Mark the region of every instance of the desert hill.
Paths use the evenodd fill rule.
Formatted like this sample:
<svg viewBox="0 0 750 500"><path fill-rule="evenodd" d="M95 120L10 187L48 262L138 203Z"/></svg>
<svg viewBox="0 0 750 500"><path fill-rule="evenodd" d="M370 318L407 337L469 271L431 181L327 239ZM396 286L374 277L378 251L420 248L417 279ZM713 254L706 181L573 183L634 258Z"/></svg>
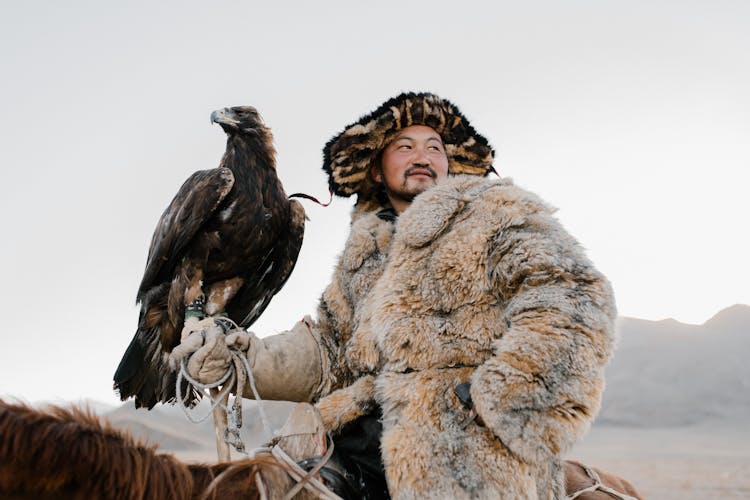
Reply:
<svg viewBox="0 0 750 500"><path fill-rule="evenodd" d="M607 387L597 423L647 427L696 424L714 418L750 421L750 365L745 357L750 353L750 305L736 305L721 311L702 325L686 325L673 320L651 321L622 317L619 322L620 344L613 361L607 368Z"/></svg>
<svg viewBox="0 0 750 500"><path fill-rule="evenodd" d="M213 460L216 454L213 421L211 416L196 424L189 421L182 409L177 406L157 405L152 410L136 409L131 400L116 409L102 414L115 426L127 430L135 436L146 440L150 443L158 443L161 450L175 453L184 459ZM243 425L241 432L243 441L249 449L261 446L271 437L264 433L256 401L243 401ZM292 403L272 401L263 401L263 407L274 430L280 428L291 410ZM200 420L210 413L210 406L205 399L194 408L188 410L193 420Z"/></svg>
<svg viewBox="0 0 750 500"><path fill-rule="evenodd" d="M618 473L632 481L646 498L693 500L712 498L750 498L750 385L750 365L745 358L750 352L750 306L736 305L721 311L702 325L686 325L673 320L656 321L622 318L619 323L621 341L613 361L607 369L607 385L601 412L591 431L569 452L570 456Z"/></svg>

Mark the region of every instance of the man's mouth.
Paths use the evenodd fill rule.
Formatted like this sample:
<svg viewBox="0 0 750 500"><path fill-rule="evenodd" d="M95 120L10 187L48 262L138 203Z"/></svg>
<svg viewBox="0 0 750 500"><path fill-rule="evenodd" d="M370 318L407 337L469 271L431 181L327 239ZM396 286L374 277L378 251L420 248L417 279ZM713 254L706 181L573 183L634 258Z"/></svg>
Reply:
<svg viewBox="0 0 750 500"><path fill-rule="evenodd" d="M416 176L417 177L428 177L434 179L437 177L436 173L431 169L423 167L414 167L409 169L405 172L405 176L408 177Z"/></svg>

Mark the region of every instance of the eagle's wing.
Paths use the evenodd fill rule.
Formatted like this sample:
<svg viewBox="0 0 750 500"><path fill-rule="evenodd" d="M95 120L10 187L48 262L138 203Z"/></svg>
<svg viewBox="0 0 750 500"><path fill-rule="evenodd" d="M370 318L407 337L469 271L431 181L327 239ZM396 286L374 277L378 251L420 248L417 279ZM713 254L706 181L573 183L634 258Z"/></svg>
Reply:
<svg viewBox="0 0 750 500"><path fill-rule="evenodd" d="M239 325L246 328L251 325L264 311L273 297L282 287L289 277L295 265L301 247L304 234L305 215L303 206L295 200L290 200L290 207L291 211L289 229L281 238L252 274L248 278L236 296L227 304L226 311L231 318L240 318Z"/></svg>
<svg viewBox="0 0 750 500"><path fill-rule="evenodd" d="M232 188L235 179L231 171L224 167L194 173L183 184L159 220L151 242L145 271L138 293L137 300L142 303L138 329L122 358L114 376L115 388L123 399L136 395L136 406L152 407L159 401L172 401L175 395L175 374L168 367L158 328L144 326L144 317L147 313L146 309L153 306L166 312L166 300L175 270L186 247ZM189 405L195 399L196 395L185 386Z"/></svg>
<svg viewBox="0 0 750 500"><path fill-rule="evenodd" d="M234 176L228 168L221 167L214 169L196 172L185 181L161 217L154 232L150 247L145 271L138 292L137 298L140 302L149 289L166 281L172 281L172 275L184 249L230 191L234 183Z"/></svg>

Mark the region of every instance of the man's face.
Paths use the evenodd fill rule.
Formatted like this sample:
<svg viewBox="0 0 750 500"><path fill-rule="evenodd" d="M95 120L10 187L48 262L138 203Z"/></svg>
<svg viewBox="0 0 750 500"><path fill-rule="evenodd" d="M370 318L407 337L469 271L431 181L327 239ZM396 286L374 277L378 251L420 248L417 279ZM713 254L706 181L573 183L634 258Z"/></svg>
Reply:
<svg viewBox="0 0 750 500"><path fill-rule="evenodd" d="M404 202L407 207L414 197L435 184L440 179L448 176L448 161L444 146L439 134L429 127L421 125L413 125L402 130L391 143L384 148L381 157L381 164L373 166L372 174L376 182L384 181L386 193L397 211L402 211L395 205Z"/></svg>

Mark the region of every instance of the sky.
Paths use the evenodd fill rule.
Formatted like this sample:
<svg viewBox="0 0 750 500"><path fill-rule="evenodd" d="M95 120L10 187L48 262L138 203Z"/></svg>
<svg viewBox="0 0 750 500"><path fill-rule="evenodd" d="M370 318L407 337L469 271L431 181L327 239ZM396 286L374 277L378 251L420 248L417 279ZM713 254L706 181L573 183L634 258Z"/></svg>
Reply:
<svg viewBox="0 0 750 500"><path fill-rule="evenodd" d="M432 91L454 102L496 149L495 169L559 208L557 215L614 285L620 315L655 320L670 318L698 325L732 303L750 303L750 249L748 180L750 175L750 3L743 1L636 0L360 2L142 1L121 2L31 1L0 4L2 78L0 82L0 218L4 244L0 245L4 323L0 353L0 393L29 401L91 398L114 404L111 377L136 328L138 312L135 299L155 223L181 184L192 172L217 166L225 147L225 134L208 120L212 110L231 105L255 105L274 132L279 174L289 193L301 191L327 199L327 181L321 170L323 144L345 126L402 91ZM282 331L314 309L347 235L351 199L336 199L327 209L305 202L309 221L295 273L252 329L262 337Z"/></svg>

